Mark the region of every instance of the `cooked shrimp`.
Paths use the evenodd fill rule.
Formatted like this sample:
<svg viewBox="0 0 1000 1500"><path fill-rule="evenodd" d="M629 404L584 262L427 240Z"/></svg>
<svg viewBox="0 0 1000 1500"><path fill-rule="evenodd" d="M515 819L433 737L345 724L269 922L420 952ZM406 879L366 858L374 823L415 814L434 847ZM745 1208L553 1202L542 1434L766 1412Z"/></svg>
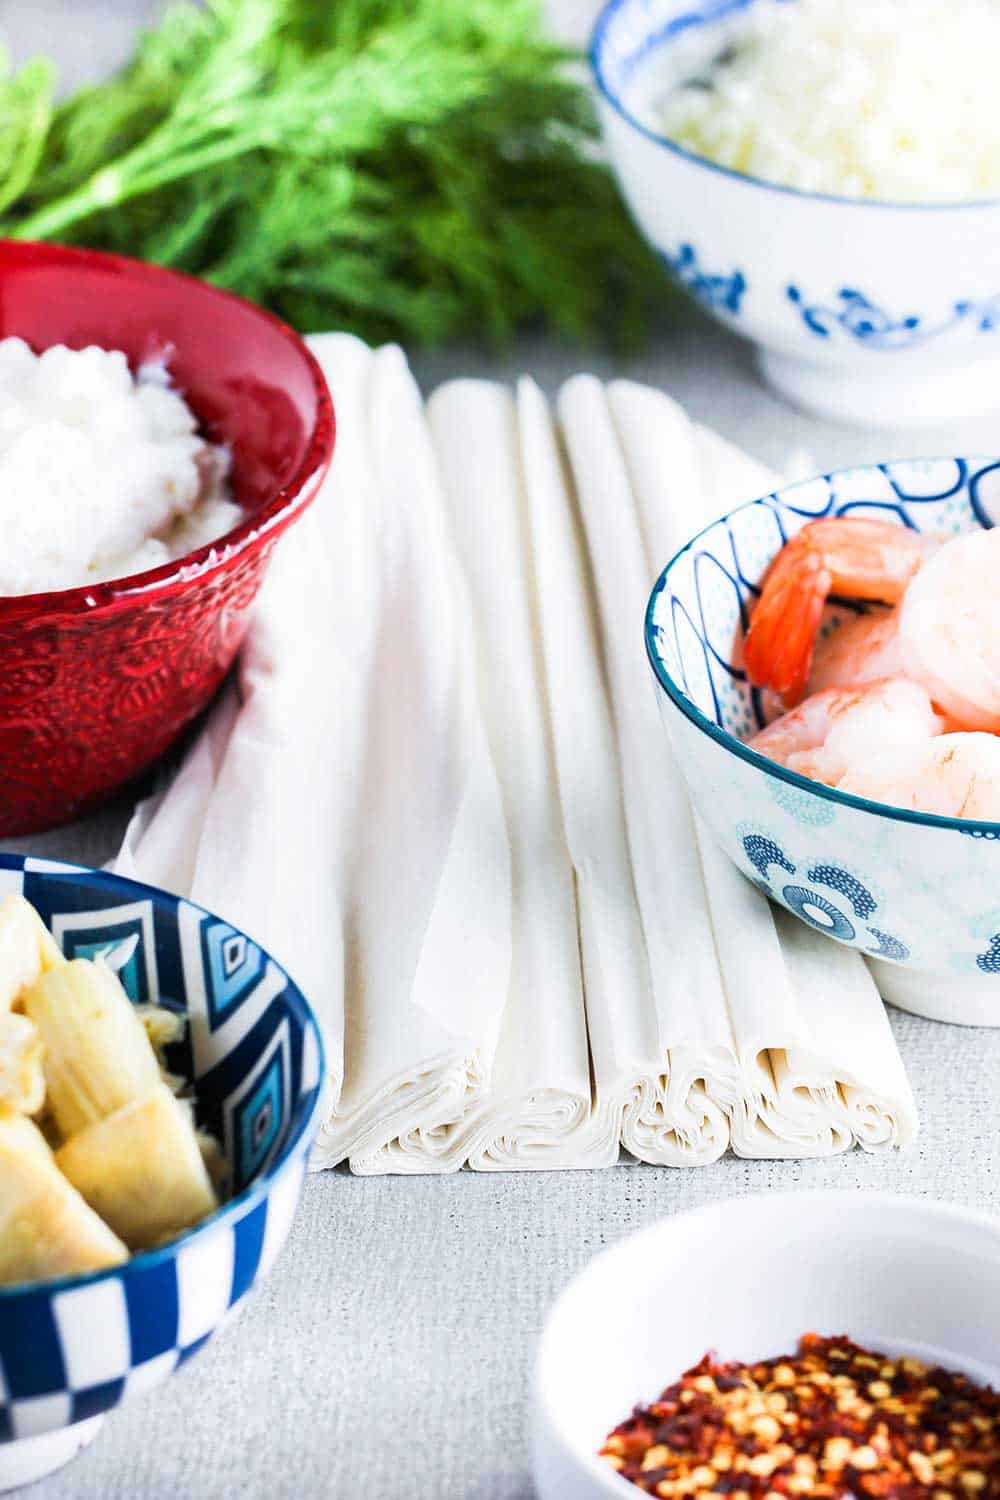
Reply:
<svg viewBox="0 0 1000 1500"><path fill-rule="evenodd" d="M1000 529L970 533L950 540L924 565L907 589L899 613L899 640L904 674L921 683L951 722L965 729L1000 733Z"/></svg>
<svg viewBox="0 0 1000 1500"><path fill-rule="evenodd" d="M1000 595L995 582L1000 574L1000 531L986 531L955 538L943 545L913 578L900 606L849 619L818 639L807 691L821 691L829 687L857 685L887 676L908 675L925 686L952 729L1000 731Z"/></svg>
<svg viewBox="0 0 1000 1500"><path fill-rule="evenodd" d="M899 637L899 610L875 607L871 612L844 619L834 628L818 637L806 692L812 694L833 687L857 686L885 678L905 675Z"/></svg>
<svg viewBox="0 0 1000 1500"><path fill-rule="evenodd" d="M788 707L800 702L809 677L816 637L827 600L832 592L854 599L898 604L915 574L939 544L939 540L888 522L850 517L815 521L807 525L782 548L769 571L744 644L744 660L751 682L777 690Z"/></svg>
<svg viewBox="0 0 1000 1500"><path fill-rule="evenodd" d="M865 762L856 763L838 783L840 790L897 807L958 818L1000 821L1000 737L987 733L954 733L884 751Z"/></svg>
<svg viewBox="0 0 1000 1500"><path fill-rule="evenodd" d="M762 754L804 776L836 786L848 771L890 748L901 751L920 745L941 732L941 723L925 690L917 684L904 678L894 678L851 689L829 689L812 696L765 728L748 743Z"/></svg>

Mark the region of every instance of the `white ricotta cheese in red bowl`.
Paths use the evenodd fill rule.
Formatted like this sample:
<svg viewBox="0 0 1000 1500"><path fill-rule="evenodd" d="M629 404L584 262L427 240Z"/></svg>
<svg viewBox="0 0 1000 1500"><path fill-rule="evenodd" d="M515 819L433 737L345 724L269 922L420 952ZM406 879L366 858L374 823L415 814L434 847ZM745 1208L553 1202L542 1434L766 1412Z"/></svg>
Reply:
<svg viewBox="0 0 1000 1500"><path fill-rule="evenodd" d="M92 347L73 351L59 344L37 355L22 339L0 339L0 595L18 595L68 588L145 571L179 557L233 528L241 512L229 495L229 452L200 435L197 419L180 392L173 388L164 362L146 364L133 374L123 352Z"/></svg>

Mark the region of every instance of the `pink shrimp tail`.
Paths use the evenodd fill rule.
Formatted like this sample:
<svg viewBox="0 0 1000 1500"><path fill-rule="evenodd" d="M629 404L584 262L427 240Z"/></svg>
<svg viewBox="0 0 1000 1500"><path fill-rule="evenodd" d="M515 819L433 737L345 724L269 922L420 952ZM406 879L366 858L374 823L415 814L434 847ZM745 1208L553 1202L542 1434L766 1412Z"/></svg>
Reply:
<svg viewBox="0 0 1000 1500"><path fill-rule="evenodd" d="M822 554L811 549L803 531L780 552L768 575L763 592L754 611L744 645L744 663L751 682L757 686L768 686L778 693L788 708L801 701L810 672L816 635L832 582L830 571L824 564Z"/></svg>
<svg viewBox="0 0 1000 1500"><path fill-rule="evenodd" d="M778 691L787 706L795 706L802 698L810 674L816 637L830 592L861 600L897 604L935 542L887 521L838 518L809 523L781 549L768 574L744 643L744 661L751 683Z"/></svg>

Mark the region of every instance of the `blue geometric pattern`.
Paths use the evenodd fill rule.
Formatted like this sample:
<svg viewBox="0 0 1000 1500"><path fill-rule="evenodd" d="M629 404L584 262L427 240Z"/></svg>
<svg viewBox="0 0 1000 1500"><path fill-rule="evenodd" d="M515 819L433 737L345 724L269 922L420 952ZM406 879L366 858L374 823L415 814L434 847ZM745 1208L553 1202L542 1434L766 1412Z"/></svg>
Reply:
<svg viewBox="0 0 1000 1500"><path fill-rule="evenodd" d="M913 314L895 318L858 290L844 287L837 292L834 305L808 302L798 287L792 284L787 289L788 300L797 309L806 327L819 338L830 339L838 332L869 349L890 351L912 347L937 337L961 325L971 326L979 333L994 333L1000 326L1000 294L977 301L958 301L944 318L929 319Z"/></svg>
<svg viewBox="0 0 1000 1500"><path fill-rule="evenodd" d="M860 882L848 873L836 867L822 865L809 870L808 879L815 884L829 887L846 897L850 902L855 916L862 920L866 920L876 911L876 903L870 894Z"/></svg>
<svg viewBox="0 0 1000 1500"><path fill-rule="evenodd" d="M789 874L795 874L795 866L787 860L779 846L770 838L759 835L749 835L744 838L744 848L747 858L757 871L761 879L766 883L771 864L777 864Z"/></svg>
<svg viewBox="0 0 1000 1500"><path fill-rule="evenodd" d="M878 910L878 901L856 875L842 868L827 864L812 866L804 878L809 884L783 883L773 888L768 875L772 865L794 876L798 867L772 837L758 833L745 833L742 839L744 855L758 877L757 882L768 895L779 896L783 903L811 926L844 943L857 943L874 956L905 962L910 956L906 944L892 935L870 926L859 932L860 926ZM832 899L833 894L842 897L850 908L849 912ZM873 940L875 946L865 942L866 938Z"/></svg>
<svg viewBox="0 0 1000 1500"><path fill-rule="evenodd" d="M239 1006L259 979L264 969L264 959L260 949L242 934L224 922L215 922L204 924L202 931L202 947L206 967L211 979L209 990L209 1018L211 1027L214 1031L223 1023L234 1008Z"/></svg>
<svg viewBox="0 0 1000 1500"><path fill-rule="evenodd" d="M907 961L910 955L909 950L900 940L872 926L868 932L879 944L878 948L870 951L873 957L882 958L895 962L903 963Z"/></svg>
<svg viewBox="0 0 1000 1500"><path fill-rule="evenodd" d="M995 934L991 939L987 951L977 956L976 962L981 971L988 974L1000 974L1000 934Z"/></svg>
<svg viewBox="0 0 1000 1500"><path fill-rule="evenodd" d="M843 942L852 943L856 935L855 928L844 914L820 894L807 888L794 885L787 885L782 888L782 896L787 906L812 926Z"/></svg>
<svg viewBox="0 0 1000 1500"><path fill-rule="evenodd" d="M827 802L776 779L770 778L767 784L769 793L776 804L796 821L806 826L820 828L829 826L835 819L837 810Z"/></svg>
<svg viewBox="0 0 1000 1500"><path fill-rule="evenodd" d="M137 1255L117 1270L17 1287L0 1287L0 1442L33 1436L106 1411L133 1393L152 1388L201 1348L257 1279L269 1270L290 1229L319 1115L323 1051L318 1027L301 993L271 959L236 929L185 901L113 875L0 854L0 871L17 875L24 895L38 910L68 956L107 953L135 1000L153 999L190 1015L190 1029L216 1021L213 1047L199 1050L188 1040L174 1048L168 1063L194 1086L197 1115L216 1135L228 1153L235 1194L201 1226L159 1249ZM17 888L6 873L4 889Z"/></svg>
<svg viewBox="0 0 1000 1500"><path fill-rule="evenodd" d="M237 1173L240 1181L250 1181L266 1159L278 1136L283 1116L283 1105L285 1088L280 1055L274 1055L253 1090L237 1107Z"/></svg>
<svg viewBox="0 0 1000 1500"><path fill-rule="evenodd" d="M90 941L77 939L67 942L64 951L68 958L95 960L100 958L113 968L133 1003L141 1003L149 993L149 977L146 969L145 956L141 938L138 934L132 934L128 939L108 941L100 937Z"/></svg>
<svg viewBox="0 0 1000 1500"><path fill-rule="evenodd" d="M131 999L136 1003L157 1003L159 995L152 902L145 900L102 910L99 917L93 911L49 912L56 938L67 958L104 958L116 971Z"/></svg>

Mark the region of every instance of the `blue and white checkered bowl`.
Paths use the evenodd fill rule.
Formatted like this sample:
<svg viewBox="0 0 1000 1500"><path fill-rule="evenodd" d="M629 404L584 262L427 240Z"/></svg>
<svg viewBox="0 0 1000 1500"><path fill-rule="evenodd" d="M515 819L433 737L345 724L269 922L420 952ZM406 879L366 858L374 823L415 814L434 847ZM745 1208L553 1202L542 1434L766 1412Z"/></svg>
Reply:
<svg viewBox="0 0 1000 1500"><path fill-rule="evenodd" d="M627 203L638 225L675 280L717 320L758 344L764 374L782 393L806 408L865 425L921 427L997 408L1000 385L1000 201L896 204L825 196L778 186L723 167L683 149L662 133L657 102L668 88L702 71L721 51L755 0L609 0L592 35L591 59L605 142Z"/></svg>
<svg viewBox="0 0 1000 1500"><path fill-rule="evenodd" d="M696 809L738 867L770 896L815 928L891 966L898 984L900 967L917 971L921 997L907 1006L942 1018L1000 1025L1000 823L974 822L900 810L839 792L773 763L742 742L765 723L760 694L746 681L739 644L763 575L783 543L811 519L852 514L882 517L924 532L955 534L993 525L1000 516L1000 459L965 458L899 463L849 470L795 485L742 507L703 531L672 560L655 586L646 615L646 647L658 686L661 712ZM967 994L965 1015L943 1009L960 991Z"/></svg>
<svg viewBox="0 0 1000 1500"><path fill-rule="evenodd" d="M256 1280L269 1272L288 1234L299 1197L309 1149L320 1123L323 1059L320 1029L304 997L279 965L240 931L198 907L159 890L102 872L31 858L0 856L0 893L21 892L38 910L68 958L108 955L132 999L186 1012L186 1038L171 1051L170 1065L193 1084L198 1120L221 1141L232 1175L232 1196L213 1216L165 1247L138 1255L114 1270L0 1289L0 1489L27 1482L61 1465L92 1437L105 1413L133 1394L150 1390L199 1350L232 1314Z"/></svg>

